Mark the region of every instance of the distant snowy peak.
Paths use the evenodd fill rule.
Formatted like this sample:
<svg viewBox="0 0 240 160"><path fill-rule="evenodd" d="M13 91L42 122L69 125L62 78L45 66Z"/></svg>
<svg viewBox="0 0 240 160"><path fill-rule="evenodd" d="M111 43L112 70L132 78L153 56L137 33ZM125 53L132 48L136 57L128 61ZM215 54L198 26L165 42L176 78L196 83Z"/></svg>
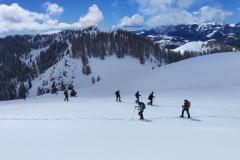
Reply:
<svg viewBox="0 0 240 160"><path fill-rule="evenodd" d="M240 34L240 23L232 24L219 23L215 22L210 22L212 23L190 24L182 24L178 25L162 26L158 27L148 30L144 30L136 31L132 32L135 33L141 36L147 37L154 41L155 42L160 44L161 46L173 49L181 46L188 42L197 41L206 41L211 39L215 39L215 40L220 42L224 42L231 46L236 46L240 47L240 44L236 42L240 37L239 32Z"/></svg>

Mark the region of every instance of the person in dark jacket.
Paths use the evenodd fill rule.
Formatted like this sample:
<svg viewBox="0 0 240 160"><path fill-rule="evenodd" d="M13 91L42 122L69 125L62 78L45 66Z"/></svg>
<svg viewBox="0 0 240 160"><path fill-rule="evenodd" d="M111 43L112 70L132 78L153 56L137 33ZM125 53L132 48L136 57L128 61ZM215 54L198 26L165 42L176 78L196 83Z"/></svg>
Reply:
<svg viewBox="0 0 240 160"><path fill-rule="evenodd" d="M155 96L153 96L154 92L153 92L149 95L148 99L151 101L147 103L149 104L147 105L154 105L152 104L153 102L153 98L155 98Z"/></svg>
<svg viewBox="0 0 240 160"><path fill-rule="evenodd" d="M76 96L77 92L73 89L70 93L71 98L72 96Z"/></svg>
<svg viewBox="0 0 240 160"><path fill-rule="evenodd" d="M184 101L184 105L182 105L182 115L179 117L183 118L184 116L184 111L186 111L188 115L188 118L190 118L189 107L190 107L189 104L188 100L185 99Z"/></svg>
<svg viewBox="0 0 240 160"><path fill-rule="evenodd" d="M138 101L138 106L134 106L137 108L138 108L139 111L138 114L140 117L140 119L144 119L143 114L143 112L145 108L145 104L142 102Z"/></svg>
<svg viewBox="0 0 240 160"><path fill-rule="evenodd" d="M116 97L116 101L119 101L120 103L121 99L120 94L120 90L117 90L115 93Z"/></svg>
<svg viewBox="0 0 240 160"><path fill-rule="evenodd" d="M138 103L139 102L139 98L141 95L140 96L139 92L138 90L135 94L135 96L137 100L134 102Z"/></svg>
<svg viewBox="0 0 240 160"><path fill-rule="evenodd" d="M68 95L69 95L67 90L65 90L64 93L65 97L64 101L67 101L65 100L70 101L68 99Z"/></svg>

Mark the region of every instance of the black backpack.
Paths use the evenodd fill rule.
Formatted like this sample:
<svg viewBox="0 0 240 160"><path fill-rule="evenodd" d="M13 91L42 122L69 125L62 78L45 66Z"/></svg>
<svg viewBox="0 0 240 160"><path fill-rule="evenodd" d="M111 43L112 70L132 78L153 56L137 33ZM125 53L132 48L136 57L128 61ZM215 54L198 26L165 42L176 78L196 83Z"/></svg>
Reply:
<svg viewBox="0 0 240 160"><path fill-rule="evenodd" d="M143 109L145 109L146 108L144 103L142 102L139 103L142 105Z"/></svg>
<svg viewBox="0 0 240 160"><path fill-rule="evenodd" d="M149 95L148 99L151 100L151 97L153 96Z"/></svg>

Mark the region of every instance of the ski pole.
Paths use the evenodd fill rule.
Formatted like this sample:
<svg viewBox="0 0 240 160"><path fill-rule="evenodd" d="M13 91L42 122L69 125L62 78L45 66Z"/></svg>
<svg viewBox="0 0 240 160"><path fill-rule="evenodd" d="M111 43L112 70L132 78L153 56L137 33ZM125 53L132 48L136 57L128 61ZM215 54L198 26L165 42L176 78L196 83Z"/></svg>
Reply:
<svg viewBox="0 0 240 160"><path fill-rule="evenodd" d="M135 107L132 118L133 119L136 107L135 105Z"/></svg>

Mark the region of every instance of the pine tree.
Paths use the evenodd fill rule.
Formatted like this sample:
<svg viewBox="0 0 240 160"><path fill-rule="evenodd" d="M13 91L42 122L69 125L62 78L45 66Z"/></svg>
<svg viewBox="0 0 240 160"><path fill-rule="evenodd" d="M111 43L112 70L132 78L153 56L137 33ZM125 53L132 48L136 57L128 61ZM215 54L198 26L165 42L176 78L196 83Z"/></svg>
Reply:
<svg viewBox="0 0 240 160"><path fill-rule="evenodd" d="M95 82L95 79L93 75L92 77L92 84L96 83Z"/></svg>
<svg viewBox="0 0 240 160"><path fill-rule="evenodd" d="M28 84L30 90L32 88L32 84L31 79L28 79Z"/></svg>
<svg viewBox="0 0 240 160"><path fill-rule="evenodd" d="M97 78L97 81L100 81L101 80L99 75Z"/></svg>
<svg viewBox="0 0 240 160"><path fill-rule="evenodd" d="M88 75L92 73L91 69L89 65L88 64L85 68L86 75Z"/></svg>
<svg viewBox="0 0 240 160"><path fill-rule="evenodd" d="M53 83L51 87L51 92L52 94L57 93L57 89L55 83L55 81L53 81Z"/></svg>
<svg viewBox="0 0 240 160"><path fill-rule="evenodd" d="M18 98L20 99L24 99L25 100L27 92L27 90L23 82L21 82L20 85L18 92Z"/></svg>
<svg viewBox="0 0 240 160"><path fill-rule="evenodd" d="M42 95L42 90L38 85L37 92L37 96Z"/></svg>
<svg viewBox="0 0 240 160"><path fill-rule="evenodd" d="M86 73L86 69L85 68L87 67L83 66L82 68L82 72L84 76Z"/></svg>
<svg viewBox="0 0 240 160"><path fill-rule="evenodd" d="M63 80L61 80L60 90L63 91L65 91L66 90L66 86Z"/></svg>

